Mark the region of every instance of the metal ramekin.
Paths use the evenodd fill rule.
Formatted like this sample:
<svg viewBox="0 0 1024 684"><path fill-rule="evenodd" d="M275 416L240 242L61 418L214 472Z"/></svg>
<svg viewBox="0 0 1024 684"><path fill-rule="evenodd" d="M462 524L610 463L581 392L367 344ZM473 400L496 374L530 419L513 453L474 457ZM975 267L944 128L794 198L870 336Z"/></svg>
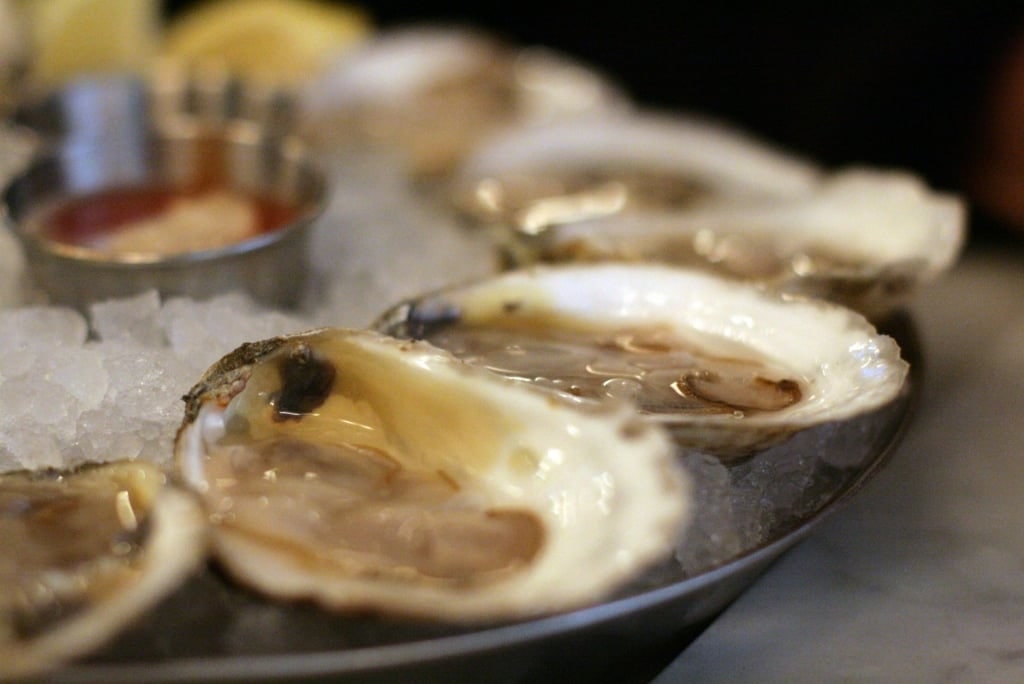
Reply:
<svg viewBox="0 0 1024 684"><path fill-rule="evenodd" d="M3 189L4 220L23 244L30 272L54 302L85 309L91 302L155 289L164 297L180 295L201 298L241 289L266 305L286 308L298 305L306 282L308 236L311 224L325 206L327 192L324 176L300 141L289 136L265 135L254 122L236 121L213 128L183 117L154 129L128 127L119 133L57 143ZM94 251L43 239L26 222L34 210L63 198L118 186L158 184L184 187L196 180L198 173L209 173L212 163L226 188L267 196L299 207L298 218L289 225L227 247L169 256L140 259L102 256Z"/></svg>

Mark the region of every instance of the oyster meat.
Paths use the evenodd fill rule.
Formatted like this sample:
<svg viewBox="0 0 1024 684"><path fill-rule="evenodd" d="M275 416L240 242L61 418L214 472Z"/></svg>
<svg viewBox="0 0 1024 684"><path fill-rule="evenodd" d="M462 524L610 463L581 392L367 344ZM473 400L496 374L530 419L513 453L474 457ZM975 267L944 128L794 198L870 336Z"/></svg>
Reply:
<svg viewBox="0 0 1024 684"><path fill-rule="evenodd" d="M908 369L894 340L878 333L862 315L828 302L788 298L704 273L659 264L605 264L535 267L452 288L399 305L382 316L375 327L393 335L425 339L478 366L522 382L548 389L568 403L589 403L608 396L634 402L648 421L668 426L679 445L733 458L770 446L800 429L869 412L897 397Z"/></svg>
<svg viewBox="0 0 1024 684"><path fill-rule="evenodd" d="M275 597L312 599L329 608L380 611L447 620L500 619L566 609L595 601L674 547L689 517L690 482L674 460L670 442L661 431L638 422L630 412L608 408L585 412L553 402L550 397L467 365L428 343L397 340L368 331L325 329L245 345L215 365L187 396L186 418L176 442L176 460L183 476L201 495L213 525L213 542L218 559L237 579Z"/></svg>
<svg viewBox="0 0 1024 684"><path fill-rule="evenodd" d="M19 471L0 475L0 537L4 545L0 566L0 679L24 677L49 669L96 648L177 587L204 557L206 524L199 504L191 495L167 484L164 472L146 462L115 462L68 471Z"/></svg>
<svg viewBox="0 0 1024 684"><path fill-rule="evenodd" d="M462 27L424 25L386 31L340 58L303 92L299 100L299 126L305 138L345 146L368 143L404 151L413 174L420 176L444 175L481 139L505 127L620 110L627 106L628 99L617 87L588 67L558 53L544 49L515 47L480 31Z"/></svg>

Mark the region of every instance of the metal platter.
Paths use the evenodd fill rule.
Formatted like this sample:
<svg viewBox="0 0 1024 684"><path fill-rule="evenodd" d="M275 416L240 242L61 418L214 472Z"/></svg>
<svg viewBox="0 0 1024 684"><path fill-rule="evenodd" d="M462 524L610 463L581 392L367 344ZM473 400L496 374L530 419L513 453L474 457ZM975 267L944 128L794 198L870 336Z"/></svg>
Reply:
<svg viewBox="0 0 1024 684"><path fill-rule="evenodd" d="M783 553L809 534L824 518L853 496L884 464L908 424L921 382L921 353L912 320L901 313L879 327L897 339L913 370L899 399L877 411L853 420L804 431L785 443L728 468L733 482L769 482L755 512L764 531L759 541L726 562L687 575L677 562L666 562L603 603L572 612L526 621L465 626L328 613L306 604L275 604L232 585L214 566L204 570L108 647L83 661L48 676L47 681L74 683L125 682L240 682L244 681L421 682L463 681L514 682L649 681Z"/></svg>

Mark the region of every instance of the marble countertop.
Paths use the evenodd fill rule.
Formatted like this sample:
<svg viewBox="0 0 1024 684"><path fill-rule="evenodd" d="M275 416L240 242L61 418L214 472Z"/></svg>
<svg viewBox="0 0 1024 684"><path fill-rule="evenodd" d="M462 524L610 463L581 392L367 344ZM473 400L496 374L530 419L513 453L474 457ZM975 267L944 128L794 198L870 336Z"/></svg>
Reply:
<svg viewBox="0 0 1024 684"><path fill-rule="evenodd" d="M925 359L925 382L916 416L889 464L857 497L776 564L657 678L655 684L738 682L1024 682L1024 336L1024 250L972 248L947 278L927 288L912 309L920 332Z"/></svg>

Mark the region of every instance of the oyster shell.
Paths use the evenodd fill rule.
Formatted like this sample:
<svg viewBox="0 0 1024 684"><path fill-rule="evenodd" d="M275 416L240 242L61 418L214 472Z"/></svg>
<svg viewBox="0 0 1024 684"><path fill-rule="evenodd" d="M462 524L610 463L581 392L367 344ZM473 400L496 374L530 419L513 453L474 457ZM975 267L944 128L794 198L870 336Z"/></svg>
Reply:
<svg viewBox="0 0 1024 684"><path fill-rule="evenodd" d="M821 174L817 167L724 125L694 117L638 112L629 115L558 122L549 125L511 130L486 142L464 161L453 178L451 195L455 206L479 222L496 223L526 235L537 235L553 226L603 216L654 209L678 209L710 203L737 202L758 198L800 196L814 188Z"/></svg>
<svg viewBox="0 0 1024 684"><path fill-rule="evenodd" d="M792 292L829 298L879 318L900 305L920 286L951 267L961 249L965 231L965 212L960 198L930 190L921 180L908 173L859 168L828 173L731 130L684 117L637 116L509 133L485 146L462 166L452 189L453 202L475 222L491 228L507 263L518 266L539 262L615 260L652 261L711 268L718 273Z"/></svg>
<svg viewBox="0 0 1024 684"><path fill-rule="evenodd" d="M191 495L167 485L162 471L145 462L116 462L67 472L45 471L0 474L0 536L4 545L0 571L0 679L24 677L53 667L96 648L178 586L203 558L206 524L198 503Z"/></svg>
<svg viewBox="0 0 1024 684"><path fill-rule="evenodd" d="M689 479L676 467L666 435L637 422L630 412L583 412L551 402L550 398L469 366L431 345L398 340L367 331L325 329L245 345L215 365L187 396L186 418L176 442L176 461L186 480L201 494L213 523L213 541L218 559L241 581L276 597L311 599L336 609L367 609L452 620L503 618L560 610L593 601L672 548L689 516Z"/></svg>
<svg viewBox="0 0 1024 684"><path fill-rule="evenodd" d="M871 411L896 397L908 371L894 340L878 333L862 315L828 302L787 298L703 273L658 264L607 264L536 267L449 289L400 305L385 314L374 326L392 335L426 339L475 365L551 391L569 403L587 403L609 396L634 401L648 421L668 426L679 445L733 458L773 445L795 431Z"/></svg>
<svg viewBox="0 0 1024 684"><path fill-rule="evenodd" d="M781 291L825 298L849 306L878 319L904 304L921 285L931 281L952 267L962 247L965 233L965 210L959 198L931 191L911 174L853 169L830 175L811 192L797 198L774 198L732 205L707 206L674 212L647 213L559 225L529 243L520 243L533 259L549 262L617 260L662 262L706 267L722 275L759 283Z"/></svg>
<svg viewBox="0 0 1024 684"><path fill-rule="evenodd" d="M429 176L448 173L459 158L486 136L502 128L529 122L535 123L625 108L628 99L620 90L590 68L554 51L537 48L518 48L480 31L462 27L422 25L388 31L343 56L301 95L299 105L300 129L305 137L330 144L375 143L405 151L413 174Z"/></svg>

